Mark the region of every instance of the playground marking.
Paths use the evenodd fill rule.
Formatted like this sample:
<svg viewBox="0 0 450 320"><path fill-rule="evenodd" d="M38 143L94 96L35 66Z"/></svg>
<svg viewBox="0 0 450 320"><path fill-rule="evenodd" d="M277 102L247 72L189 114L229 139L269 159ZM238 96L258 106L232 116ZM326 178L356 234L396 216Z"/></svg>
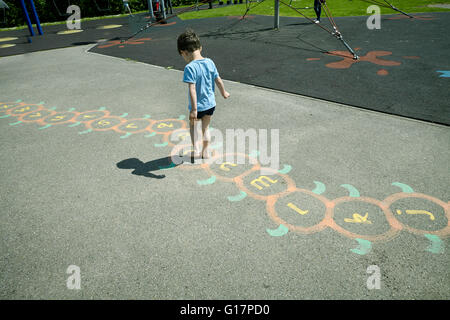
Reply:
<svg viewBox="0 0 450 320"><path fill-rule="evenodd" d="M363 216L359 215L361 214L355 213L353 214L353 218L345 218L344 221L350 223L358 223L371 224L373 223L369 220L368 219L368 212L365 212L367 213Z"/></svg>
<svg viewBox="0 0 450 320"><path fill-rule="evenodd" d="M292 170L292 166L288 165L285 164L282 170L281 168L278 172L282 174L286 174L290 172Z"/></svg>
<svg viewBox="0 0 450 320"><path fill-rule="evenodd" d="M324 184L322 182L318 181L314 181L314 182L316 186L312 191L314 193L319 195L325 192L326 188Z"/></svg>
<svg viewBox="0 0 450 320"><path fill-rule="evenodd" d="M277 237L283 236L289 232L289 229L285 226L282 224L281 223L277 229L266 229L266 230L270 236Z"/></svg>
<svg viewBox="0 0 450 320"><path fill-rule="evenodd" d="M19 38L15 37L2 37L4 38L0 38L0 42L3 42L16 40Z"/></svg>
<svg viewBox="0 0 450 320"><path fill-rule="evenodd" d="M396 186L402 189L402 192L407 193L413 193L414 191L411 187L405 184L398 182L393 182L392 185Z"/></svg>
<svg viewBox="0 0 450 320"><path fill-rule="evenodd" d="M110 25L104 25L97 28L98 29L111 29L118 28L122 27L122 25L116 24L112 24Z"/></svg>
<svg viewBox="0 0 450 320"><path fill-rule="evenodd" d="M83 32L83 30L81 29L74 29L72 30L65 30L57 32L57 34L62 35L71 34Z"/></svg>
<svg viewBox="0 0 450 320"><path fill-rule="evenodd" d="M364 255L370 252L372 247L372 243L370 241L363 239L357 238L355 239L358 243L359 244L357 248L349 250L355 253L360 255Z"/></svg>
<svg viewBox="0 0 450 320"><path fill-rule="evenodd" d="M337 69L349 69L353 65L364 61L372 63L376 65L383 66L400 66L402 62L382 59L378 57L389 56L393 54L391 51L369 51L365 56L360 56L360 60L355 60L349 52L345 51L331 51L325 54L331 56L335 56L341 58L341 60L325 64L326 68ZM389 71L385 69L380 69L377 71L377 75L382 76L387 76L389 73ZM405 59L420 59L420 57L416 56L404 56ZM315 61L320 60L320 58L307 58L306 61ZM355 50L360 50L360 48L355 48Z"/></svg>
<svg viewBox="0 0 450 320"><path fill-rule="evenodd" d="M16 44L2 44L4 45L0 45L0 48L7 48L16 46Z"/></svg>
<svg viewBox="0 0 450 320"><path fill-rule="evenodd" d="M439 77L450 78L450 71L438 71L436 72L441 73L443 74L439 75Z"/></svg>
<svg viewBox="0 0 450 320"><path fill-rule="evenodd" d="M360 197L360 194L358 190L353 186L349 184L343 184L340 186L346 188L349 192L349 196L352 197Z"/></svg>
<svg viewBox="0 0 450 320"><path fill-rule="evenodd" d="M216 177L215 176L211 176L210 178L203 180L197 180L197 183L200 185L209 185L215 183L216 179Z"/></svg>
<svg viewBox="0 0 450 320"><path fill-rule="evenodd" d="M429 216L430 220L434 221L435 219L434 215L430 212L425 210L405 210L406 214L424 214ZM399 215L403 214L402 213L402 211L400 210L396 210L396 213Z"/></svg>
<svg viewBox="0 0 450 320"><path fill-rule="evenodd" d="M196 169L205 170L208 175L207 179L196 181L200 185L211 185L218 180L234 184L237 188L236 194L226 197L231 202L240 201L248 197L266 202L266 209L270 218L279 228L266 230L270 236L279 237L291 231L301 234L310 234L319 232L327 228L332 229L343 236L358 241L359 247L350 250L354 253L361 255L369 253L373 242L381 242L390 241L402 231L425 237L432 243L426 251L437 253L443 253L443 243L441 239L450 236L450 203L424 194L416 193L409 185L395 181L391 185L402 189L382 200L360 196L359 191L349 183L340 185L348 191L348 196L330 200L322 195L327 188L321 181L314 181L316 187L312 190L297 188L295 182L287 174L292 170L291 166L286 165L280 170L273 170L273 179L263 175L252 176L262 167L258 162L250 169L240 174L236 164L226 162L217 165L218 172L214 172L210 164L206 162L200 165L177 166L181 169ZM95 132L114 131L120 134L121 140L142 132L142 138L161 137L163 143L154 143L155 147L172 146L171 156L178 153L185 145L175 145L167 140L169 136L180 129L186 130L187 123L180 119L171 119L151 120L147 115L143 118L126 120L127 113L117 116L112 115L105 107L95 110L77 112L74 107L69 111L57 112L55 107L49 108L41 104L30 104L18 100L14 102L0 102L0 119L7 118L10 126L17 126L24 123L34 123L42 130L58 124L64 124L70 127L83 126L80 135ZM334 219L335 209L339 204L353 202L374 205L381 209L390 228L382 233L374 229L379 222L369 220L369 212L364 212L365 216L354 211L363 209L348 209L344 223L366 224L364 234L358 234L346 229L347 224L339 225ZM276 205L281 198L282 207L292 209L302 216L316 216L315 209L307 207L309 202L305 196L323 204L322 220L314 225L306 227L286 222L278 215ZM403 208L393 207L394 203L403 199L422 199L430 201L442 208L438 213L425 210L410 210L402 203ZM430 223L441 223L443 217L447 224L438 228L417 229L404 222L416 220L419 215L425 216ZM284 203L282 199L296 193L301 194L302 200L298 199L302 207L296 207L294 198ZM249 154L218 154L217 158L228 155L249 157L260 155L255 149ZM270 187L286 183L284 191L278 192ZM222 172L235 173L234 177L222 176ZM176 167L172 164L158 168L162 170ZM368 234L370 227L377 233ZM395 218L404 214L402 221ZM258 194L265 189L265 195ZM292 213L287 219L293 218ZM13 116L16 122L12 121Z"/></svg>
<svg viewBox="0 0 450 320"><path fill-rule="evenodd" d="M245 191L240 191L240 194L233 196L229 196L227 197L229 201L233 202L240 201L247 197L247 193L243 192Z"/></svg>
<svg viewBox="0 0 450 320"><path fill-rule="evenodd" d="M424 235L430 242L430 246L425 250L435 254L439 254L444 252L444 244L440 238L438 236L430 234L424 234Z"/></svg>
<svg viewBox="0 0 450 320"><path fill-rule="evenodd" d="M301 215L304 215L308 213L310 211L308 210L302 210L299 208L294 204L290 202L287 205L287 206Z"/></svg>

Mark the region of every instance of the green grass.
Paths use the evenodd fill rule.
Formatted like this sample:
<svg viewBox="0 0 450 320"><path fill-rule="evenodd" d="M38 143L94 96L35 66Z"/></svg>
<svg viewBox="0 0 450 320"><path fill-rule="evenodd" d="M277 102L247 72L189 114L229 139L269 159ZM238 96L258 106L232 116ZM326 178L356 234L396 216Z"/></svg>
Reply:
<svg viewBox="0 0 450 320"><path fill-rule="evenodd" d="M343 16L360 16L369 15L366 11L369 6L375 3L370 3L360 0L328 0L327 4L331 12L334 17ZM242 16L246 10L246 4L241 4L237 5L224 5L216 9L195 11L185 13L179 16L183 20L215 17L228 16ZM418 0L390 0L389 2L399 9L407 13L422 12L431 12L450 11L450 9L427 7L428 4L450 4L450 1L440 0L442 1ZM255 15L274 15L274 0L266 0L250 11L248 14ZM301 9L300 11L309 17L316 17L313 8L314 0L292 0L292 7L308 7L311 9ZM280 16L301 17L298 13L291 9L280 3ZM394 14L398 12L388 8L381 7L381 14ZM282 0L284 3L289 4L290 0ZM378 0L380 3L384 0ZM255 2L252 6L257 4Z"/></svg>

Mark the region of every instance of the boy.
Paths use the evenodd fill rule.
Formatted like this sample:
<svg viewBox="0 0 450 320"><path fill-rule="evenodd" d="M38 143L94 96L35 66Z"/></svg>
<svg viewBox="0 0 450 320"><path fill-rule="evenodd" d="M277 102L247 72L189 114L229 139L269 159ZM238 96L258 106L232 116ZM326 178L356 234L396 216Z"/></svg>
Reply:
<svg viewBox="0 0 450 320"><path fill-rule="evenodd" d="M208 148L210 137L208 127L216 105L214 91L216 84L223 98L227 99L231 95L225 90L223 82L219 75L214 63L210 58L205 58L201 55L202 47L199 39L192 29L187 29L184 33L179 36L177 41L178 51L183 58L188 63L184 69L183 82L188 83L190 133L193 149L192 157L205 159L209 158ZM203 147L200 155L198 145L199 141L194 137L198 137L196 125L196 121L201 122L201 127L203 138Z"/></svg>

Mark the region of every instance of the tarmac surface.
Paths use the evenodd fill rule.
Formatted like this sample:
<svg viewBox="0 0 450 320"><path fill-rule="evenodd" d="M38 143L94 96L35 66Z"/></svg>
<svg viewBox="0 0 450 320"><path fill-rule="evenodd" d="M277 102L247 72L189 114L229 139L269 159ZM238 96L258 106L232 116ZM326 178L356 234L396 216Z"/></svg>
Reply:
<svg viewBox="0 0 450 320"><path fill-rule="evenodd" d="M1 192L1 238L0 279L2 299L449 299L449 194L450 132L447 127L247 85L224 80L231 97L227 101L217 96L218 106L211 125L214 132L230 129L279 129L279 171L264 178L253 164L174 164L169 160L175 143L168 138L173 130L186 125L186 89L179 71L86 52L88 45L0 58ZM70 290L66 285L70 265L79 266L81 275L81 290ZM377 265L380 273L380 289L368 289L371 265ZM246 153L256 158L261 149L255 150L248 146ZM220 144L213 142L214 149L220 151ZM284 112L273 110L278 105Z"/></svg>
<svg viewBox="0 0 450 320"><path fill-rule="evenodd" d="M450 299L450 238L450 131L448 125L448 46L439 30L450 15L432 13L416 21L382 18L381 37L364 37L348 31L358 23L362 30L363 17L337 20L348 43L360 47L361 57L381 49L393 53L379 58L401 63L381 66L368 60L343 68L332 68L342 59L325 54L322 50L341 50L339 42L323 32L298 30L300 18L284 18L279 33L269 30L271 18L254 16L242 21L234 18L184 22L175 18L165 26L150 28L147 33L123 44L119 40L129 35L140 23L89 22L80 33L60 35L65 26L54 26L28 44L23 30L17 33L16 46L0 49L0 205L0 299L381 299ZM184 62L176 51L176 36L187 26L195 27L204 41L204 54L213 58L232 97L225 100L216 92L217 106L211 123L212 147L218 157L209 163L180 161L181 148L189 143L187 128L187 86L181 81ZM248 134L245 151L232 147L231 156L245 155L245 164L219 156L234 142L225 138L228 129ZM69 289L72 277L71 266L80 267L80 290ZM285 42L296 32L319 48ZM270 153L273 169L259 170L270 165L264 161ZM264 146L265 129L271 145ZM414 32L422 28L422 39Z"/></svg>

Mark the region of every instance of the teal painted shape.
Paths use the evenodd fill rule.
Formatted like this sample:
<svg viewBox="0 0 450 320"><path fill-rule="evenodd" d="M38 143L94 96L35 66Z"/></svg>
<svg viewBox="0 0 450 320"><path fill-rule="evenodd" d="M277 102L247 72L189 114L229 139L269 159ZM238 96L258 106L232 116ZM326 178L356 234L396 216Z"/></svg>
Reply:
<svg viewBox="0 0 450 320"><path fill-rule="evenodd" d="M127 138L133 134L130 132L128 132L124 135L120 136L121 139Z"/></svg>
<svg viewBox="0 0 450 320"><path fill-rule="evenodd" d="M247 193L243 192L245 191L239 191L241 192L237 195L233 196L229 196L227 197L229 201L234 202L240 201L247 197Z"/></svg>
<svg viewBox="0 0 450 320"><path fill-rule="evenodd" d="M19 99L20 100L16 100L15 103L19 103L23 101Z"/></svg>
<svg viewBox="0 0 450 320"><path fill-rule="evenodd" d="M75 108L71 108L67 111L70 112L75 110Z"/></svg>
<svg viewBox="0 0 450 320"><path fill-rule="evenodd" d="M42 127L37 128L40 130L42 129L46 129L52 126L51 124L48 124Z"/></svg>
<svg viewBox="0 0 450 320"><path fill-rule="evenodd" d="M118 117L123 117L123 118L129 115L127 114L129 113L124 113Z"/></svg>
<svg viewBox="0 0 450 320"><path fill-rule="evenodd" d="M18 124L22 123L22 121L18 121L14 123L9 123L9 125L14 126L14 125L18 125Z"/></svg>
<svg viewBox="0 0 450 320"><path fill-rule="evenodd" d="M71 124L67 127L73 127L77 126L81 124L81 122L77 122L72 124Z"/></svg>
<svg viewBox="0 0 450 320"><path fill-rule="evenodd" d="M440 254L444 252L444 242L436 235L428 234L424 234L424 235L431 243L427 249L425 250L435 254Z"/></svg>
<svg viewBox="0 0 450 320"><path fill-rule="evenodd" d="M56 107L50 107L52 108L48 108L48 110L56 110Z"/></svg>
<svg viewBox="0 0 450 320"><path fill-rule="evenodd" d="M148 138L152 137L156 135L156 132L152 132L149 134L143 136L147 138Z"/></svg>
<svg viewBox="0 0 450 320"><path fill-rule="evenodd" d="M42 101L37 104L39 105L44 105L46 103Z"/></svg>
<svg viewBox="0 0 450 320"><path fill-rule="evenodd" d="M349 196L352 197L360 197L360 194L358 190L353 186L349 184L343 184L340 186L346 188L349 192Z"/></svg>
<svg viewBox="0 0 450 320"><path fill-rule="evenodd" d="M450 71L447 71L441 70L436 72L441 73L443 74L439 75L439 77L443 77L450 78Z"/></svg>
<svg viewBox="0 0 450 320"><path fill-rule="evenodd" d="M286 174L290 172L292 170L292 166L288 165L285 164L283 167L284 168L278 171L278 172L282 174Z"/></svg>
<svg viewBox="0 0 450 320"><path fill-rule="evenodd" d="M215 183L216 179L216 176L211 176L210 178L203 180L197 180L197 183L200 185L209 185Z"/></svg>
<svg viewBox="0 0 450 320"><path fill-rule="evenodd" d="M269 229L267 228L266 230L269 235L274 237L278 237L283 236L289 232L289 229L285 226L282 224L281 223L277 229Z"/></svg>
<svg viewBox="0 0 450 320"><path fill-rule="evenodd" d="M323 182L318 181L314 181L314 182L316 186L312 191L314 193L319 195L325 192L326 189L325 184L321 183Z"/></svg>
<svg viewBox="0 0 450 320"><path fill-rule="evenodd" d="M168 169L176 167L176 164L174 163L172 163L166 166L158 166L160 170Z"/></svg>
<svg viewBox="0 0 450 320"><path fill-rule="evenodd" d="M165 143L158 144L154 144L155 147L164 147L168 145L168 142L163 142Z"/></svg>
<svg viewBox="0 0 450 320"><path fill-rule="evenodd" d="M185 115L181 115L178 117L179 120L183 120L187 117Z"/></svg>
<svg viewBox="0 0 450 320"><path fill-rule="evenodd" d="M368 240L357 238L355 239L358 243L359 244L357 248L349 250L352 251L352 252L360 255L364 255L367 254L371 251L372 245L372 243Z"/></svg>
<svg viewBox="0 0 450 320"><path fill-rule="evenodd" d="M80 132L77 133L81 134L85 134L89 133L93 131L91 127L90 129Z"/></svg>
<svg viewBox="0 0 450 320"><path fill-rule="evenodd" d="M151 118L151 116L147 114L146 115L145 114L143 118L145 119L147 119Z"/></svg>
<svg viewBox="0 0 450 320"><path fill-rule="evenodd" d="M408 185L403 183L397 182L393 182L392 185L396 186L402 189L402 192L407 193L412 193L415 191Z"/></svg>
<svg viewBox="0 0 450 320"><path fill-rule="evenodd" d="M9 115L2 115L4 116L0 116L0 119L7 118L11 116Z"/></svg>
<svg viewBox="0 0 450 320"><path fill-rule="evenodd" d="M102 111L106 110L106 108L105 107L101 107L97 110Z"/></svg>

